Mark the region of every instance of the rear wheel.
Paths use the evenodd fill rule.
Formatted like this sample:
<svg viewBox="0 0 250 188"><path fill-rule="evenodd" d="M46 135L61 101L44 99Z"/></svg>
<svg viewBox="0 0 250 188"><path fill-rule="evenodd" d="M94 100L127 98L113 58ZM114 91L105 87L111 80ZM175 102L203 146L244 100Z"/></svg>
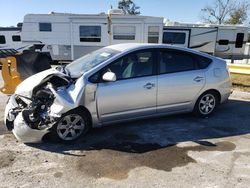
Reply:
<svg viewBox="0 0 250 188"><path fill-rule="evenodd" d="M210 91L201 95L198 99L196 103L193 111L195 115L202 117L206 117L212 114L216 108L218 103L218 96L216 92Z"/></svg>
<svg viewBox="0 0 250 188"><path fill-rule="evenodd" d="M62 142L69 143L74 141L78 139L85 134L86 134L89 129L90 125L90 122L88 117L86 113L82 112L79 110L75 110L68 112L61 117L58 121L53 127L51 131L51 138L56 141L60 141Z"/></svg>

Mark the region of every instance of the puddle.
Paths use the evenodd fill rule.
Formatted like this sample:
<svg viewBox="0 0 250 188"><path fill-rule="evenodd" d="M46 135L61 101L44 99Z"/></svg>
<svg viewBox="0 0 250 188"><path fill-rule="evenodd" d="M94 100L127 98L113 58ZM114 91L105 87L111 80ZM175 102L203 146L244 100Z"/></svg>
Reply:
<svg viewBox="0 0 250 188"><path fill-rule="evenodd" d="M140 137L138 135L134 134L120 133L118 133L114 135L114 137L115 139L124 141L125 140L130 140L130 141L139 139Z"/></svg>
<svg viewBox="0 0 250 188"><path fill-rule="evenodd" d="M215 126L213 127L212 128L216 131L218 131L226 133L237 133L238 131L237 127L225 127L227 126L223 127Z"/></svg>
<svg viewBox="0 0 250 188"><path fill-rule="evenodd" d="M118 180L127 178L129 171L135 168L140 167L146 167L158 170L169 171L176 167L184 166L190 163L197 163L193 158L189 157L187 153L190 151L230 151L234 150L236 146L230 142L219 142L208 146L205 144L201 145L186 147L181 147L173 146L163 147L157 144L140 144L130 143L114 145L107 148L95 148L100 150L98 151L95 150L91 151L87 151L85 157L79 157L75 164L78 171L93 177L98 178L104 177Z"/></svg>

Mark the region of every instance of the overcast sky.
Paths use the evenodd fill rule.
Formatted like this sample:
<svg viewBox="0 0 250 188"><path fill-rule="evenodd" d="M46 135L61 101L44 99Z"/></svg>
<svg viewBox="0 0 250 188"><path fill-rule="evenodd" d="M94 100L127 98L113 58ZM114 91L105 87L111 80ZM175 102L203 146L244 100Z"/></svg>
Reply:
<svg viewBox="0 0 250 188"><path fill-rule="evenodd" d="M17 22L22 22L24 15L30 13L48 13L52 11L56 12L79 13L83 14L86 13L92 13L94 14L102 12L107 12L111 5L116 8L119 0L39 0L0 0L1 9L0 12L0 26L16 26ZM141 7L141 11L142 15L157 16L164 17L172 21L187 22L195 23L201 21L201 10L205 5L210 4L214 2L214 0L134 0L135 3Z"/></svg>

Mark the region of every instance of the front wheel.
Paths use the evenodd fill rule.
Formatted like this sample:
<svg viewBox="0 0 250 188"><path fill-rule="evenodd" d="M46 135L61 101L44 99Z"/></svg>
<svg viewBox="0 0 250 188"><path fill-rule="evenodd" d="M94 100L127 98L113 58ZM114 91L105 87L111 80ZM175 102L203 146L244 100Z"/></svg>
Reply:
<svg viewBox="0 0 250 188"><path fill-rule="evenodd" d="M90 125L90 122L88 116L83 112L78 111L80 110L73 110L75 111L66 112L68 113L64 114L52 128L51 132L51 136L52 140L59 141L63 142L68 143L72 142L78 139L83 135L86 134L89 129Z"/></svg>
<svg viewBox="0 0 250 188"><path fill-rule="evenodd" d="M193 112L196 115L202 117L206 117L212 114L216 108L218 103L218 97L217 93L211 91L203 94L199 97L195 105Z"/></svg>

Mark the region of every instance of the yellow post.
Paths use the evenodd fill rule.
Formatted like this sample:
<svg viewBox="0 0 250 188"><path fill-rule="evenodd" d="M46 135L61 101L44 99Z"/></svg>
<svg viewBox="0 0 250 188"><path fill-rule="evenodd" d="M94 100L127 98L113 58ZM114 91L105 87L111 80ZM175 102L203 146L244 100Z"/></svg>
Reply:
<svg viewBox="0 0 250 188"><path fill-rule="evenodd" d="M16 58L14 57L9 57L5 58L0 58L0 62L2 65L2 77L4 82L4 86L1 88L0 89L1 92L5 94L12 94L14 93L16 88L21 82L20 75L17 70L17 65Z"/></svg>

